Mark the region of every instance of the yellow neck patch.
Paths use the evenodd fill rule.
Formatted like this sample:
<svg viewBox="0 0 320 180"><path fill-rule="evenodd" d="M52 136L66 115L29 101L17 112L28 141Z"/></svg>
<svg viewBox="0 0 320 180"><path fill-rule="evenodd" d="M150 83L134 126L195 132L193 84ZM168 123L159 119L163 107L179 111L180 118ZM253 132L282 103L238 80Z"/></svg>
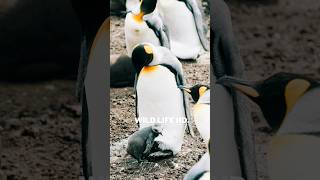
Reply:
<svg viewBox="0 0 320 180"><path fill-rule="evenodd" d="M154 66L147 66L143 67L143 68L140 73L140 75L142 75L154 72L155 71L158 69L158 65Z"/></svg>
<svg viewBox="0 0 320 180"><path fill-rule="evenodd" d="M295 80L291 80L286 86L285 91L285 98L287 109L286 114L287 114L291 111L295 104L302 95L307 91L311 84L307 80L301 79L293 79Z"/></svg>
<svg viewBox="0 0 320 180"><path fill-rule="evenodd" d="M143 18L144 14L143 12L138 13L140 14L134 15L133 14L133 18L136 22L141 23L143 22Z"/></svg>
<svg viewBox="0 0 320 180"><path fill-rule="evenodd" d="M199 88L199 95L200 97L206 92L207 88L208 87L203 86Z"/></svg>
<svg viewBox="0 0 320 180"><path fill-rule="evenodd" d="M234 84L233 86L238 90L251 97L258 97L259 95L259 94L256 89L252 88L252 87L239 84Z"/></svg>
<svg viewBox="0 0 320 180"><path fill-rule="evenodd" d="M148 45L144 45L144 49L147 54L152 54L153 52L152 47Z"/></svg>

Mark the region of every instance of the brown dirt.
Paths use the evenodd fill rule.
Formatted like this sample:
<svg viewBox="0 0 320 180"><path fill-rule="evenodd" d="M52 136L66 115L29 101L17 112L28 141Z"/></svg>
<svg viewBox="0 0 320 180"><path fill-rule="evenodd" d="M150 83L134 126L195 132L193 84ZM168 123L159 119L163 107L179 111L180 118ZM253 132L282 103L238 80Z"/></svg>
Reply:
<svg viewBox="0 0 320 180"><path fill-rule="evenodd" d="M78 179L80 171L80 118L79 105L74 98L75 81L56 80L47 82L28 84L18 84L0 83L0 135L0 180L18 180L31 179L38 180L49 179L64 180Z"/></svg>

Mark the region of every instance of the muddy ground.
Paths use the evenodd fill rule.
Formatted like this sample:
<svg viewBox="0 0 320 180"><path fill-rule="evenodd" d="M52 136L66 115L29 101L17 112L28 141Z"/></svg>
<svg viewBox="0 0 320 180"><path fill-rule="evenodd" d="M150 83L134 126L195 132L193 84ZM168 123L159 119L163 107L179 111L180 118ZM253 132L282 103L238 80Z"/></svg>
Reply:
<svg viewBox="0 0 320 180"><path fill-rule="evenodd" d="M76 102L74 95L75 81L53 80L44 82L32 83L0 83L0 180L31 179L49 179L64 180L77 179L81 173L80 166L80 133L79 106ZM235 34L241 51L241 55L246 66L246 73L249 79L259 79L280 71L294 72L307 75L320 80L320 32L319 28L320 20L320 2L316 0L306 0L302 2L298 0L280 0L277 4L240 5L235 3L230 4ZM123 156L122 151L126 143L124 139L138 128L132 121L134 113L134 98L132 94L132 88L111 89L111 143L113 152L111 159L111 174L114 179L123 179L127 178L136 179L161 179L165 174L173 179L180 179L185 173L199 158L204 151L205 146L201 142L197 133L197 138L193 139L186 135L183 152L173 159L153 163L145 162L139 167L132 158ZM267 168L264 163L267 143L270 137L269 131L260 112L256 106L252 105L253 109L252 113L255 124L259 179L265 180ZM187 75L188 85L197 82L207 82L207 69L205 65L192 63L183 63ZM117 43L112 41L112 52L124 52L124 41ZM113 16L112 20L119 24L120 30L121 21ZM121 33L121 30L113 33ZM141 178L144 174L147 178Z"/></svg>

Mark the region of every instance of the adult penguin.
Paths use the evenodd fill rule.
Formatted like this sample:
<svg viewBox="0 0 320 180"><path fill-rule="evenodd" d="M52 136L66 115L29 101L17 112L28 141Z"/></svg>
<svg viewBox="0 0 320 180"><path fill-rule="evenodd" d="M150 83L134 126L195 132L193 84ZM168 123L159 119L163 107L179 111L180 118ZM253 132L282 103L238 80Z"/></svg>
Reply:
<svg viewBox="0 0 320 180"><path fill-rule="evenodd" d="M151 126L161 134L154 139L155 143L153 150L148 157L151 158L161 158L176 155L181 149L183 141L186 124L190 125L185 121L190 121L190 116L188 100L185 92L178 87L185 85L185 80L183 74L182 66L178 59L174 56L170 50L164 47L156 46L148 43L144 43L136 46L133 51L132 56L132 60L137 72L135 87L136 95L136 117L139 121L139 131L147 127ZM191 129L189 125L189 129L191 133Z"/></svg>
<svg viewBox="0 0 320 180"><path fill-rule="evenodd" d="M100 98L106 96L105 90L107 87L107 74L106 70L108 62L107 61L108 53L110 24L107 12L108 2L103 0L87 1L89 0L72 0L71 2L80 22L81 28L81 47L77 86L77 96L81 102L82 108L81 122L82 134L81 140L82 152L82 161L83 173L85 180L94 179L103 179L107 178L106 163L108 161L100 156L107 157L107 151L108 149L105 143L98 142L97 139L107 139L106 135L107 123L100 120L107 117L106 110L106 98ZM101 82L100 88L94 89L96 84L93 82Z"/></svg>
<svg viewBox="0 0 320 180"><path fill-rule="evenodd" d="M170 47L166 28L163 23L161 18L156 9L157 0L141 0L139 4L133 4L130 8L134 9L127 13L125 20L125 36L127 53L129 57L131 57L133 49L137 44L144 43L150 43L157 46L161 45L168 48Z"/></svg>
<svg viewBox="0 0 320 180"><path fill-rule="evenodd" d="M160 0L157 6L165 24L168 28L170 43L170 49L178 58L183 59L195 59L199 56L202 49L209 50L209 44L206 38L206 32L204 26L201 12L196 1L197 0Z"/></svg>
<svg viewBox="0 0 320 180"><path fill-rule="evenodd" d="M184 180L210 180L210 157L209 152L206 152L201 158L187 173L184 178Z"/></svg>
<svg viewBox="0 0 320 180"><path fill-rule="evenodd" d="M214 138L213 145L214 152L211 166L215 171L215 177L242 177L247 180L257 180L257 169L256 165L253 127L253 123L250 116L248 103L241 93L233 91L233 89L227 88L219 84L214 84L214 90L211 96L212 100L211 111L212 122L211 133ZM211 52L213 52L212 65L213 71L210 71L214 74L209 77L218 79L224 75L228 75L243 78L244 76L244 66L241 59L233 32L230 12L228 7L223 0L214 0L209 1L211 14L211 25L210 23L212 41ZM214 82L213 78L210 82Z"/></svg>
<svg viewBox="0 0 320 180"><path fill-rule="evenodd" d="M210 138L210 89L209 87L205 85L197 84L190 88L185 88L184 90L190 94L195 103L194 107L193 108L193 113L194 121L199 132L204 142L208 143L208 142Z"/></svg>
<svg viewBox="0 0 320 180"><path fill-rule="evenodd" d="M289 179L293 180L304 179L316 179L320 177L319 166L320 158L319 154L320 150L320 141L319 137L320 131L320 124L319 120L320 116L319 110L320 94L320 84L314 80L300 75L288 73L278 73L264 80L256 82L252 82L239 79L232 77L223 77L218 82L237 90L245 94L260 107L268 123L276 133L272 138L269 148L268 154L269 180Z"/></svg>

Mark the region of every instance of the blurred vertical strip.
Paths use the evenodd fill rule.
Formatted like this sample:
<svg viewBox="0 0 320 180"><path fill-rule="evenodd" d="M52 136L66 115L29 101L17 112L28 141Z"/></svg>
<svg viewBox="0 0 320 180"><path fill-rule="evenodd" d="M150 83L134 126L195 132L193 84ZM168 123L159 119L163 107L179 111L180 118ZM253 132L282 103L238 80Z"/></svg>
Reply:
<svg viewBox="0 0 320 180"><path fill-rule="evenodd" d="M230 13L228 8L224 1L220 0L210 0L211 22L211 31L212 35L211 52L213 52L213 56L211 59L211 63L213 67L213 73L216 79L218 79L223 76L227 75L244 78L244 66L239 54L238 47L233 33ZM255 149L253 129L253 125L247 100L240 94L229 89L228 90L233 100L233 107L229 108L234 110L234 137L238 146L237 148L240 158L240 164L243 178L247 180L257 180L257 173L255 153ZM219 166L219 162L214 161L213 172L219 176L228 176L228 171L224 169L221 173L214 168ZM232 152L232 150L226 150L221 152L221 154L214 153L213 160L217 156L223 156L228 157L227 152ZM218 140L213 140L214 143L213 148L221 145ZM218 116L212 115L213 121L217 121ZM218 157L218 159L223 159L223 157ZM214 129L212 134L215 134ZM233 166L237 166L235 163Z"/></svg>
<svg viewBox="0 0 320 180"><path fill-rule="evenodd" d="M84 79L90 79L86 81L93 81L92 77L97 76L96 72L100 72L100 76L103 72L107 73L107 67L102 65L107 63L104 59L110 56L107 54L103 55L108 51L107 47L91 47L95 44L104 45L109 44L109 42L100 42L103 41L109 41L109 33L105 32L105 28L100 26L106 26L106 20L109 15L109 2L105 0L73 0L71 1L81 25L81 45L80 60L78 72L77 87L77 95L82 105L82 114L81 118L82 122L82 148L83 172L85 180L89 180L89 178L100 179L105 179L107 168L102 168L108 165L105 160L109 157L104 155L108 152L107 144L108 140L104 138L108 133L108 126L101 126L108 122L103 120L105 120L107 110L105 107L108 101L103 94L97 93L101 96L100 99L104 101L95 103L91 101L97 101L99 100L92 95L92 91L103 92L106 96L107 87L102 85L108 82L97 82L101 87L96 87L92 85L92 82L88 82L88 87L85 87ZM103 81L107 76L104 77L99 77L95 78L96 81L100 80ZM91 73L87 75L87 66L91 67ZM95 105L101 105L96 109L92 109ZM100 57L100 59L92 60L89 63L89 59L94 59ZM103 34L97 32L103 30ZM100 67L96 65L100 63ZM85 93L87 89L89 93ZM102 107L104 111L100 111ZM93 113L92 110L97 112ZM93 67L96 70L92 70ZM99 56L104 55L104 57Z"/></svg>

